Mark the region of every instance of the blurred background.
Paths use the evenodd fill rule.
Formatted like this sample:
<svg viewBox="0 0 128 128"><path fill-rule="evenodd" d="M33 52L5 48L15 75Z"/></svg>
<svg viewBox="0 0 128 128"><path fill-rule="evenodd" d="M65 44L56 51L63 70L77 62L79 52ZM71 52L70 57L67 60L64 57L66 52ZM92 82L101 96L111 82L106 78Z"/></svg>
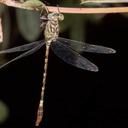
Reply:
<svg viewBox="0 0 128 128"><path fill-rule="evenodd" d="M105 46L111 47L117 50L116 55L107 55L83 53L83 55L99 67L99 72L95 73L78 69L65 63L61 60L50 50L49 62L44 104L44 117L39 127L42 128L86 128L113 128L128 127L128 108L127 97L128 99L127 87L128 83L127 78L128 65L127 58L127 44L128 40L127 36L128 30L128 13L122 14L87 14L83 15L73 14L65 14L65 20L60 24L61 26L60 36L67 38ZM42 79L44 60L45 46L42 49L27 57L21 59L7 66L0 70L0 128L34 128L34 124L36 119L36 114L40 98L40 94L42 83L41 84ZM0 4L0 15L2 19L4 39L3 43L0 44L0 50L32 42L44 38L39 26L39 12L31 11L9 7ZM80 0L61 1L53 0L48 0L44 2L48 5L60 6L79 7L83 6L89 7L95 5L80 5ZM19 55L19 53L0 56L0 62L1 64ZM111 4L111 6L128 6L124 4ZM104 4L105 8L110 5Z"/></svg>

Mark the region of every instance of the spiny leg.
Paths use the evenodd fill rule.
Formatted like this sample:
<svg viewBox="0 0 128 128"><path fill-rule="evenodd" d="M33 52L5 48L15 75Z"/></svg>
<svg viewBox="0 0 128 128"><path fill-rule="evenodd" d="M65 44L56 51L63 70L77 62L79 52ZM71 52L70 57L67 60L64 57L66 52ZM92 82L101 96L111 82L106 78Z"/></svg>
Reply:
<svg viewBox="0 0 128 128"><path fill-rule="evenodd" d="M46 79L48 66L48 61L49 51L50 45L47 45L46 43L46 48L45 57L45 61L44 68L43 79L42 84L43 84L41 92L41 97L38 110L37 115L37 117L36 124L34 125L38 126L41 121L43 117L43 102L45 87L46 83Z"/></svg>

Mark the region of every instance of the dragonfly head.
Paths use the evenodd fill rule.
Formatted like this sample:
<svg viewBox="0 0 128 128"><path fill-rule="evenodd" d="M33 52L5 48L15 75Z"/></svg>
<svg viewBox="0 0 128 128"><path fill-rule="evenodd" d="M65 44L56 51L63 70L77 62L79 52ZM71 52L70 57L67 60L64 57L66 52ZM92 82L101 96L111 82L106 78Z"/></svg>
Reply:
<svg viewBox="0 0 128 128"><path fill-rule="evenodd" d="M61 21L64 20L64 15L60 13L51 13L48 15L48 19L51 20L57 20Z"/></svg>

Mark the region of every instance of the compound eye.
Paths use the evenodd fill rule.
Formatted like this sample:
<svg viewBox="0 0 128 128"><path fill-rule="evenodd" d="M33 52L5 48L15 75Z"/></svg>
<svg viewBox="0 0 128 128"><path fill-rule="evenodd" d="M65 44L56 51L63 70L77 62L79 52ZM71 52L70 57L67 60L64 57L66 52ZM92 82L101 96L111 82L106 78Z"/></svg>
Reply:
<svg viewBox="0 0 128 128"><path fill-rule="evenodd" d="M54 19L54 13L50 13L49 15L48 13L48 19L50 20Z"/></svg>
<svg viewBox="0 0 128 128"><path fill-rule="evenodd" d="M63 14L59 14L59 19L60 21L64 20L64 15Z"/></svg>

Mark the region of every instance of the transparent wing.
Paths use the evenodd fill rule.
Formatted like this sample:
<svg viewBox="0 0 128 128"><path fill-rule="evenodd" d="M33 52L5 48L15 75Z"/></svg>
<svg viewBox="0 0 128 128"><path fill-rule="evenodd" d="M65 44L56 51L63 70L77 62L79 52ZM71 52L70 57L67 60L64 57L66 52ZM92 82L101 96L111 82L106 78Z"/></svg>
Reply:
<svg viewBox="0 0 128 128"><path fill-rule="evenodd" d="M107 54L111 54L116 52L114 49L102 46L98 45L89 44L84 42L81 42L77 41L64 38L60 37L56 40L58 40L64 44L69 46L70 47L74 50L78 52L85 52L100 53Z"/></svg>
<svg viewBox="0 0 128 128"><path fill-rule="evenodd" d="M42 43L43 43L43 40L41 40L39 41L34 42L27 44L23 45L12 48L0 51L0 54L9 53L17 52L21 52L29 50L37 46Z"/></svg>
<svg viewBox="0 0 128 128"><path fill-rule="evenodd" d="M94 64L90 62L90 61L83 57L78 53L71 49L66 45L60 42L61 41L55 41L57 42L53 42L51 45L54 52L57 56L67 63L74 66L85 70L94 71L94 72L98 71L98 67Z"/></svg>
<svg viewBox="0 0 128 128"><path fill-rule="evenodd" d="M43 42L39 44L34 48L30 49L30 50L23 53L15 58L11 60L6 63L4 63L4 64L0 66L0 69L15 61L27 56L31 54L32 54L40 49L45 43L46 42Z"/></svg>

